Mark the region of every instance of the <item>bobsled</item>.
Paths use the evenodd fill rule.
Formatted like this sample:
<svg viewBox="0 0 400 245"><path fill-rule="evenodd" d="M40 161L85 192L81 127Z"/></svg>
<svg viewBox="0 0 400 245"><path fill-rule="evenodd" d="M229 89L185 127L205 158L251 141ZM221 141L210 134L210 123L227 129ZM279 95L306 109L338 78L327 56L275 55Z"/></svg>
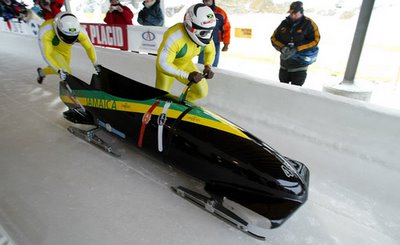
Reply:
<svg viewBox="0 0 400 245"><path fill-rule="evenodd" d="M261 238L266 238L269 229L278 227L283 223L308 199L309 170L303 163L282 155L267 144L239 126L209 110L185 100L185 92L180 96L176 96L121 75L102 66L99 74L93 74L90 84L83 81L72 75L67 75L66 79L60 82L60 98L69 108L64 113L64 117L73 123L94 125L94 129L85 131L75 127L67 128L70 132L112 154L119 156L111 146L96 135L96 130L105 130L134 144L145 152L165 163L188 174L204 183L204 193L200 193L183 186L171 186L177 194L232 224L243 231Z"/></svg>

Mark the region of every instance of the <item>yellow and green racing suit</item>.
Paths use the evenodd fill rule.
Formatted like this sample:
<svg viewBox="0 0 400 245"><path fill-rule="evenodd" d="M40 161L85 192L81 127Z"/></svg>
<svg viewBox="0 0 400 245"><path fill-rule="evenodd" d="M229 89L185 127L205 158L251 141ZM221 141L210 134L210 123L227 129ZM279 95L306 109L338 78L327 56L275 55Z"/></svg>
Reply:
<svg viewBox="0 0 400 245"><path fill-rule="evenodd" d="M165 91L170 92L173 83L175 79L184 84L188 84L189 82L188 78L190 73L194 71L200 72L192 60L196 56L198 56L201 51L204 50L204 65L212 65L215 55L215 49L214 44L212 41L207 45L203 47L196 44L187 33L183 24L184 23L178 23L167 30L164 34L163 40L158 50L157 62L156 63L156 87ZM208 85L206 79L203 78L201 81L193 85L187 95L187 99L191 101L205 97L208 93Z"/></svg>
<svg viewBox="0 0 400 245"><path fill-rule="evenodd" d="M53 26L54 21L47 21L40 27L39 34L39 44L42 55L45 61L48 65L43 71L45 75L56 74L59 69L63 70L71 74L70 62L71 56L71 49L74 44L68 44L59 39L54 31ZM97 59L95 49L85 31L80 31L77 41L82 45L92 63L96 63Z"/></svg>

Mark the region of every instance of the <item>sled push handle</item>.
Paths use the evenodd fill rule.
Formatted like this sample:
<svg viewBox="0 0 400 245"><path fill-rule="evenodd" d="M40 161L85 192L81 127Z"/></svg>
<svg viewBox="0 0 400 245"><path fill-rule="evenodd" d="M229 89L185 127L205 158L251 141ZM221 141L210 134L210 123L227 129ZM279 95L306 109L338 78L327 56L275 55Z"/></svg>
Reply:
<svg viewBox="0 0 400 245"><path fill-rule="evenodd" d="M179 102L181 102L185 101L188 93L191 87L194 83L195 82L190 81L185 87L179 99Z"/></svg>
<svg viewBox="0 0 400 245"><path fill-rule="evenodd" d="M194 84L196 84L195 82L191 81L189 81L189 82L184 89L179 99L179 102L181 102L185 101L188 93L191 88ZM202 75L204 79L206 76L205 74Z"/></svg>

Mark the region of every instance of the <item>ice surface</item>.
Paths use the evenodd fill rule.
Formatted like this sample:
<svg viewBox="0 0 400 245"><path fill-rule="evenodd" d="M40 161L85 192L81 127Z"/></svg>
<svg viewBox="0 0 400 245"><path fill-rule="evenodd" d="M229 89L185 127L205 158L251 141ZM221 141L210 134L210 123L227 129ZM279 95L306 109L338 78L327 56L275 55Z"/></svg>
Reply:
<svg viewBox="0 0 400 245"><path fill-rule="evenodd" d="M56 76L47 78L42 86L35 82L36 66L44 64L40 56L25 56L17 52L2 50L0 63L0 224L16 244L50 245L125 244L322 244L400 244L400 219L399 172L367 159L361 159L338 148L321 145L286 130L260 125L251 118L243 118L221 111L224 116L241 125L282 153L305 163L310 168L311 174L309 200L281 227L270 231L266 241L256 240L177 196L168 187L178 184L193 188L201 188L201 183L155 160L131 145L105 134L105 138L122 154L122 158L114 158L70 134L67 129L71 124L61 117L65 107L58 98L58 80ZM86 77L88 72L77 70L75 76Z"/></svg>

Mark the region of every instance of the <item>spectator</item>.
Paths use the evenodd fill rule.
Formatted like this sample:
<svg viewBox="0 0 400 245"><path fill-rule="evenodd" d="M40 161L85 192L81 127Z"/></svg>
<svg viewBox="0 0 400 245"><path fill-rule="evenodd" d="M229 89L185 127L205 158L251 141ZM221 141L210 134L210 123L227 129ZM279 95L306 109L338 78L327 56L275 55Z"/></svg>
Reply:
<svg viewBox="0 0 400 245"><path fill-rule="evenodd" d="M16 11L14 7L14 6L16 3L16 1L14 0L0 0L0 11L2 18L3 16L4 21L7 21L11 19L16 17Z"/></svg>
<svg viewBox="0 0 400 245"><path fill-rule="evenodd" d="M19 23L22 20L26 21L26 17L28 13L25 4L17 2L16 0L0 0L0 13L4 20L5 21L7 21L14 18L18 19Z"/></svg>
<svg viewBox="0 0 400 245"><path fill-rule="evenodd" d="M213 0L203 0L203 3L208 6L213 10L215 15L217 19L217 23L214 29L213 35L213 39L216 51L215 60L214 58L213 66L216 67L218 66L220 53L220 43L223 42L224 46L223 45L222 51L228 51L228 49L230 42L230 30L231 28L229 20L227 15L225 11L221 8L215 5L215 1ZM199 56L198 63L204 64L204 55L202 51Z"/></svg>
<svg viewBox="0 0 400 245"><path fill-rule="evenodd" d="M163 26L164 22L164 16L162 11L160 7L160 0L145 0L143 3L144 7L143 8L138 14L138 18L137 20L139 24L147 26Z"/></svg>
<svg viewBox="0 0 400 245"><path fill-rule="evenodd" d="M42 10L42 12L40 16L47 21L47 20L51 20L54 19L57 14L61 12L61 9L64 4L64 0L39 0L39 5ZM44 22L43 25L45 24Z"/></svg>
<svg viewBox="0 0 400 245"><path fill-rule="evenodd" d="M156 87L163 90L170 92L173 83L175 79L184 84L188 84L190 82L195 83L188 93L187 98L191 101L205 97L208 93L208 86L207 81L203 78L211 79L214 74L211 69L211 65L215 55L215 49L212 40L212 32L216 24L216 19L212 9L203 4L197 4L189 7L184 17L184 23L178 23L168 29L164 34L163 40L158 50L156 65ZM197 67L191 60L201 52L204 48L205 63L203 73L200 73Z"/></svg>
<svg viewBox="0 0 400 245"><path fill-rule="evenodd" d="M41 17L42 15L42 10L39 4L39 0L33 0L33 4L34 4L31 9L37 16Z"/></svg>
<svg viewBox="0 0 400 245"><path fill-rule="evenodd" d="M300 1L296 1L291 4L288 12L289 14L276 29L271 37L271 41L274 48L280 52L281 52L280 61L279 80L283 83L290 83L294 85L302 86L304 84L307 74L307 67L315 61L318 53L318 45L320 38L320 34L317 25L309 18L304 15L303 3Z"/></svg>
<svg viewBox="0 0 400 245"><path fill-rule="evenodd" d="M99 67L96 62L97 61L95 49L85 32L80 31L81 27L79 22L73 14L66 12L60 12L54 19L53 21L48 21L40 28L39 35L39 43L42 55L48 66L45 68L37 68L38 76L37 81L40 85L46 76L52 74L60 74L61 79L65 79L67 73L71 73L70 62L71 49L74 43L78 42L82 45L97 71L99 71Z"/></svg>
<svg viewBox="0 0 400 245"><path fill-rule="evenodd" d="M104 19L104 22L108 24L132 25L132 19L134 15L130 9L126 6L122 5L119 0L110 0L110 7Z"/></svg>

